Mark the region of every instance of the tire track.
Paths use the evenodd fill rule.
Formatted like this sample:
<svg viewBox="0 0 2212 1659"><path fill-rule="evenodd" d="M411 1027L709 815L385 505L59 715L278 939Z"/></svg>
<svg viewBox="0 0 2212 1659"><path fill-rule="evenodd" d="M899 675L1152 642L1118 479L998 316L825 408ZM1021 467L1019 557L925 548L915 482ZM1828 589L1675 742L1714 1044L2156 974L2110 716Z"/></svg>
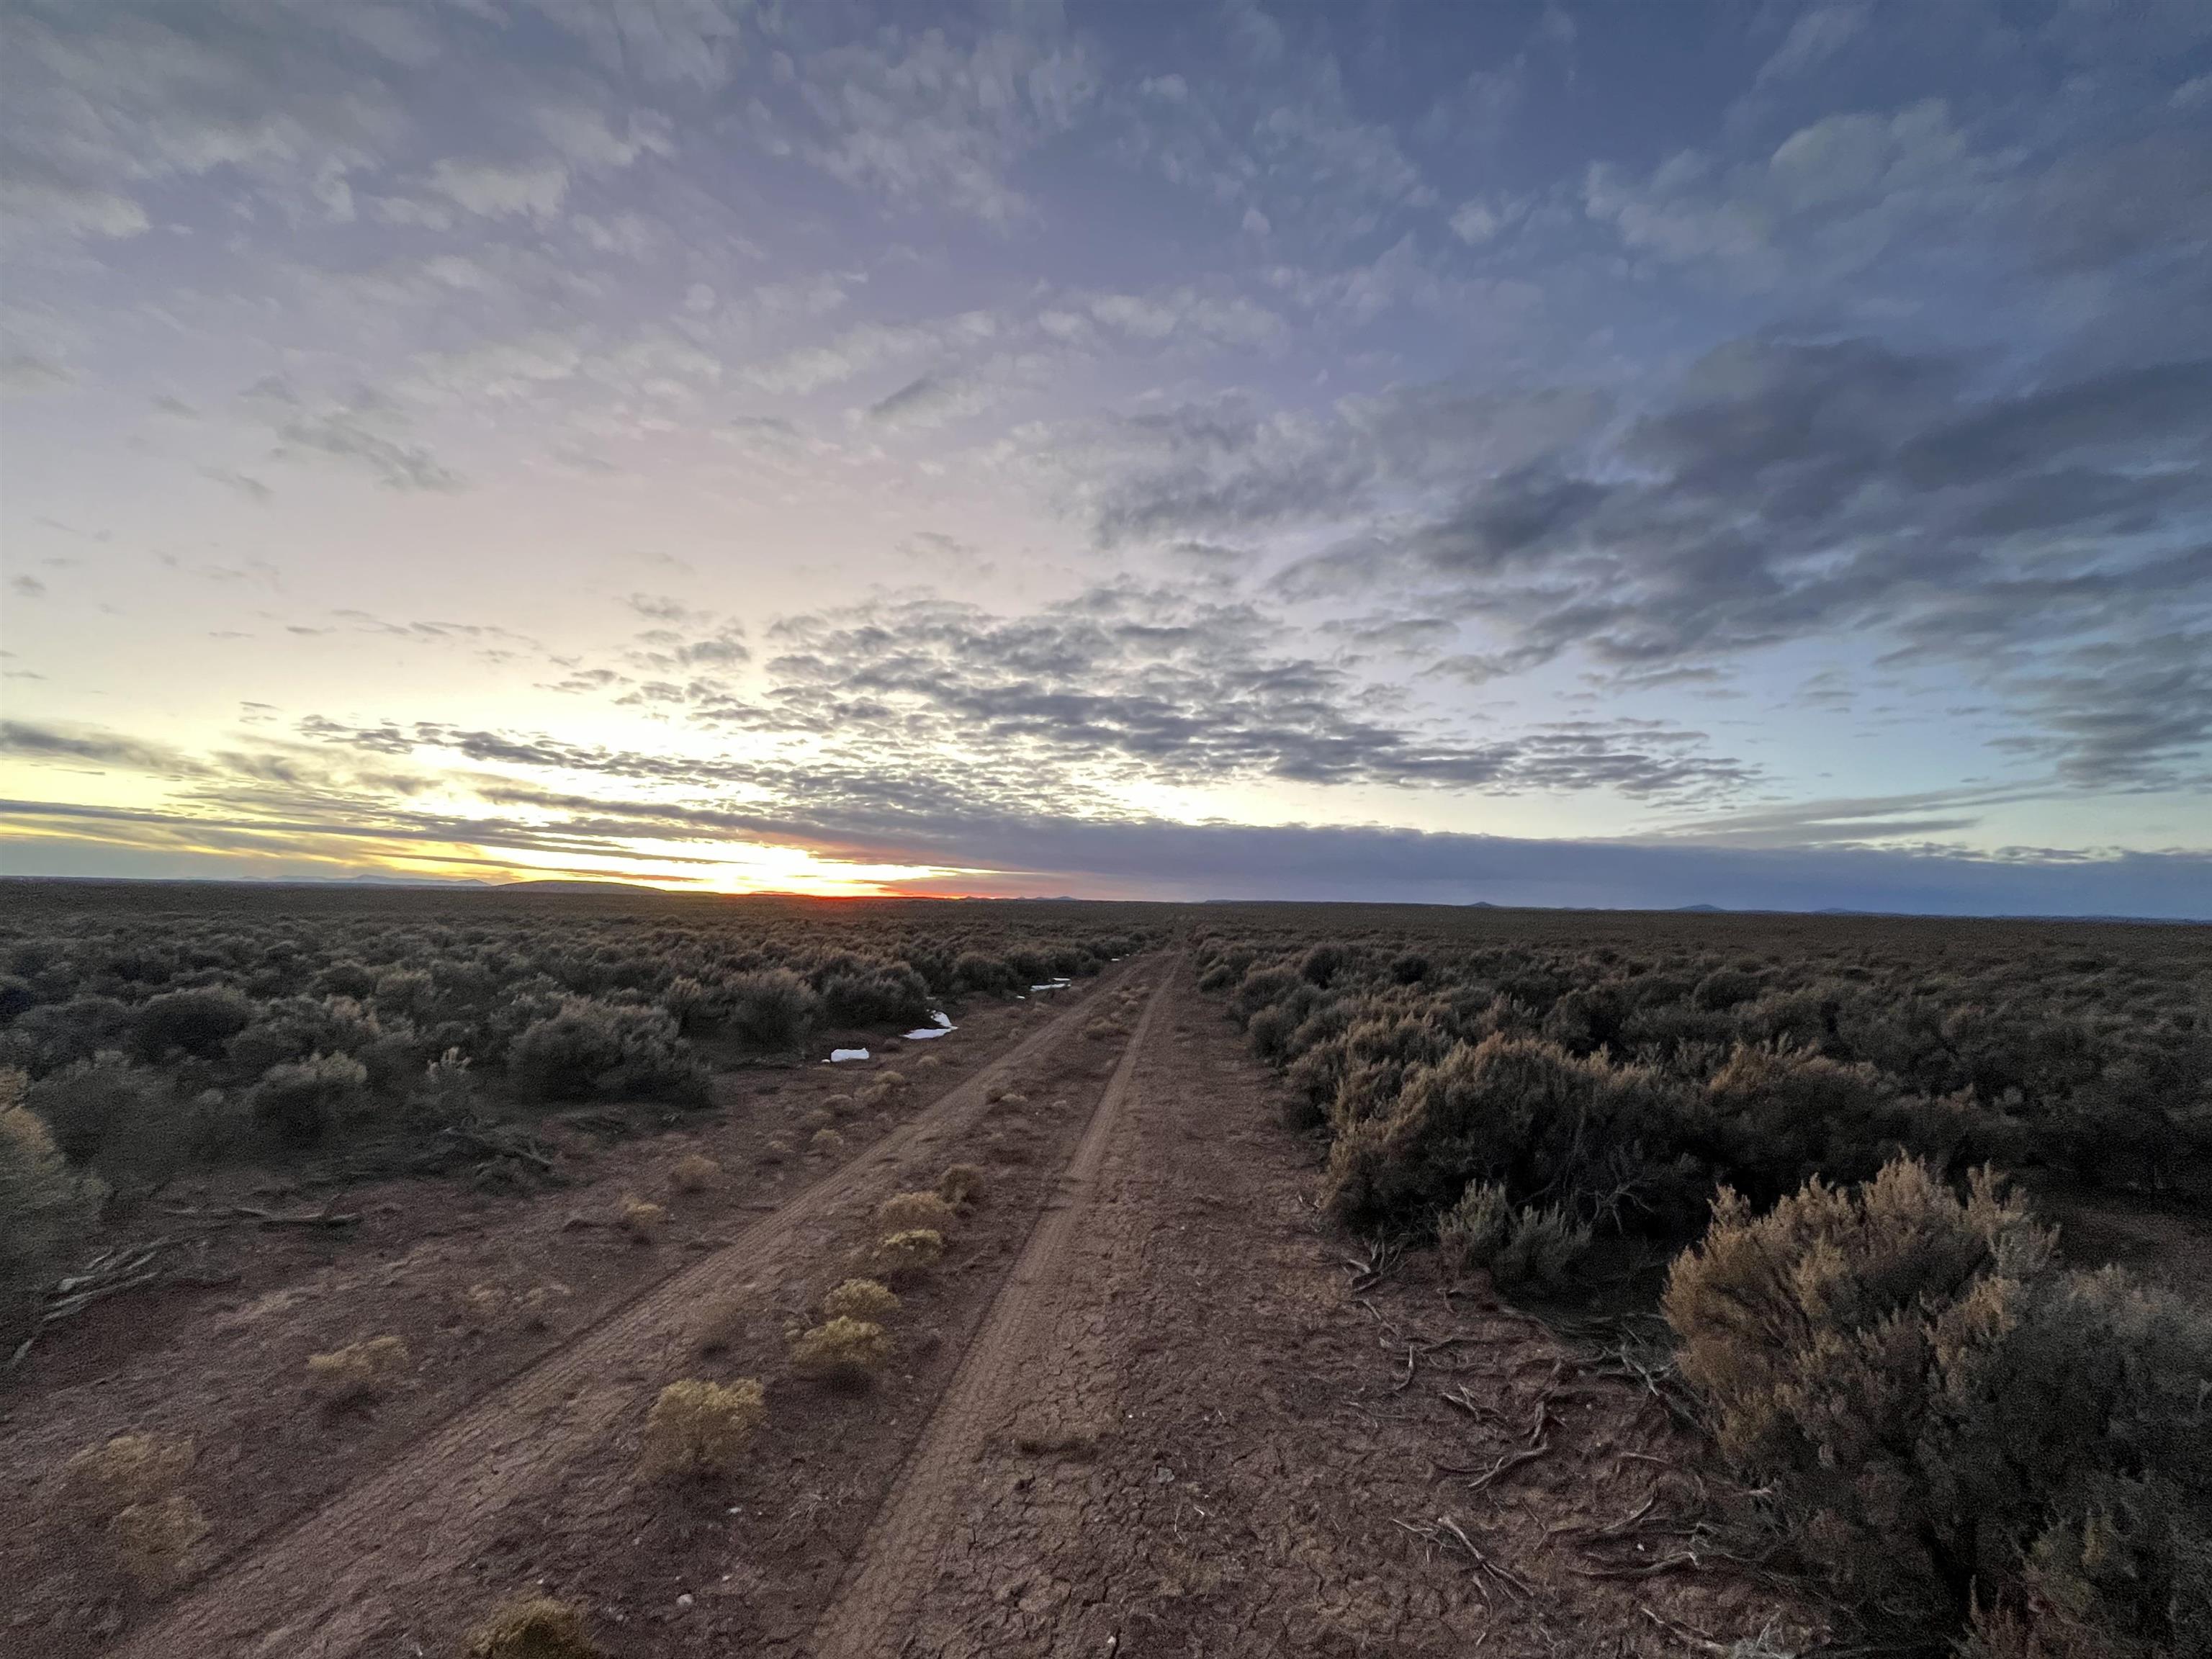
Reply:
<svg viewBox="0 0 2212 1659"><path fill-rule="evenodd" d="M951 1518L962 1511L961 1497L988 1437L1004 1416L1024 1366L1050 1334L1060 1310L1056 1299L1071 1241L1090 1210L1109 1140L1160 1006L1178 982L1179 957L1169 962L1059 1182L1060 1190L1040 1218L913 1455L902 1468L837 1592L804 1650L814 1659L876 1659L897 1652L935 1578Z"/></svg>
<svg viewBox="0 0 2212 1659"><path fill-rule="evenodd" d="M1068 1036L1092 1011L1086 997L956 1087L868 1151L799 1192L725 1244L574 1333L564 1346L489 1390L399 1459L203 1579L114 1650L125 1659L173 1659L179 1654L321 1659L356 1652L407 1609L409 1586L453 1571L520 1495L560 1474L574 1456L613 1433L664 1378L639 1372L635 1361L690 1318L737 1272L757 1275L776 1266L802 1224L828 1215L884 1178L909 1152L965 1134L987 1109L986 1087ZM1140 1045L1157 995L1130 1041L1128 1054ZM1128 1054L1107 1086L1110 1096L1124 1084ZM1145 965L1141 958L1109 981L1118 983Z"/></svg>

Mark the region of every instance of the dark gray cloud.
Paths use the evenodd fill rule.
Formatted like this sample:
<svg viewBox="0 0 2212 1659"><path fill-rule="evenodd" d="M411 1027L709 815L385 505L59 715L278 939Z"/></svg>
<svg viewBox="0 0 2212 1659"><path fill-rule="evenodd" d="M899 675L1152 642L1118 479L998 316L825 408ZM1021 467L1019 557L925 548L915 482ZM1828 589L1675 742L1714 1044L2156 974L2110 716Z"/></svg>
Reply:
<svg viewBox="0 0 2212 1659"><path fill-rule="evenodd" d="M1369 439L1398 423L1370 406L1304 421L1214 403L1146 415L1071 457L1091 472L1066 492L1103 541L1304 534L1335 543L1290 570L1282 588L1292 599L1389 598L1406 610L1478 623L1496 643L1439 660L1440 670L1477 683L1571 655L1624 680L1696 673L1778 644L1863 635L1897 654L1962 665L2033 720L2041 745L2081 784L2148 782L2195 765L2212 718L2202 675L2189 671L2212 625L2212 361L2154 362L2077 378L1987 387L1972 364L1858 340L1765 338L1741 340L1705 356L1657 403L1633 418L1600 424L1602 404L1564 392L1456 404L1429 388L1403 395L1413 416L1452 410L1419 453ZM2158 634L2169 671L2129 669L2129 647ZM1494 426L1510 424L1521 447L1498 442ZM2087 696L2094 717L2069 714L2069 700Z"/></svg>

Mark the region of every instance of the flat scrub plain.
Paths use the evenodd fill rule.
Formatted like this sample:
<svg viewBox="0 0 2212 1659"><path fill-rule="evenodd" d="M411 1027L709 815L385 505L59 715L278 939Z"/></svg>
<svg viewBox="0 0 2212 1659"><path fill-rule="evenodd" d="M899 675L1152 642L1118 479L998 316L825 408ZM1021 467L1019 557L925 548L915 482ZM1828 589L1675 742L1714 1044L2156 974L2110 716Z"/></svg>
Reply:
<svg viewBox="0 0 2212 1659"><path fill-rule="evenodd" d="M1996 1659L2175 1659L2212 1648L2212 1346L2200 1302L2212 1173L2212 950L2202 928L1338 907L892 903L22 884L0 931L0 1188L13 1364L0 1488L33 1522L0 1541L25 1628L56 1655L227 1650L312 1613L337 1653L832 1651L896 1631L950 1651L1062 1651L1194 1640L1211 1654L1570 1651L1810 1655L1824 1643Z"/></svg>

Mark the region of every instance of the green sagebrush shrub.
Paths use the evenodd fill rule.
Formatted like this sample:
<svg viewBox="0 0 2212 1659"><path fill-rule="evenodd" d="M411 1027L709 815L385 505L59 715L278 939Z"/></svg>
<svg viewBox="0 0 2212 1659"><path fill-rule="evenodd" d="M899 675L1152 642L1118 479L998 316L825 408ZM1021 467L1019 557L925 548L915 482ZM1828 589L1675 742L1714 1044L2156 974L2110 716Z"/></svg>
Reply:
<svg viewBox="0 0 2212 1659"><path fill-rule="evenodd" d="M765 1049L778 1050L799 1048L821 1014L821 1000L800 975L785 969L770 969L732 975L725 986L729 1027L746 1042Z"/></svg>
<svg viewBox="0 0 2212 1659"><path fill-rule="evenodd" d="M42 1119L24 1105L25 1078L21 1071L0 1071L0 1334L12 1340L36 1307L39 1295L61 1276L78 1253L97 1216L101 1195L98 1184L72 1171Z"/></svg>
<svg viewBox="0 0 2212 1659"><path fill-rule="evenodd" d="M256 1120L285 1140L301 1146L316 1145L362 1109L368 1097L368 1069L359 1060L345 1054L317 1054L304 1060L272 1065L247 1096L249 1106Z"/></svg>
<svg viewBox="0 0 2212 1659"><path fill-rule="evenodd" d="M1498 1289L1506 1291L1556 1291L1564 1287L1571 1271L1590 1246L1593 1230L1558 1206L1516 1206L1502 1185L1491 1182L1471 1182L1457 1204L1437 1218L1437 1243L1446 1269L1454 1273L1479 1268L1488 1273Z"/></svg>
<svg viewBox="0 0 2212 1659"><path fill-rule="evenodd" d="M710 1074L678 1034L675 1018L662 1008L580 1000L568 1002L556 1013L532 1024L515 1039L507 1055L508 1073L519 1089L534 1098L554 1101L625 1096L686 1104L705 1103Z"/></svg>
<svg viewBox="0 0 2212 1659"><path fill-rule="evenodd" d="M2212 1651L2212 1330L2200 1314L2112 1269L2090 1274L2053 1267L2053 1237L1984 1170L1962 1200L1920 1162L1899 1158L1855 1190L1814 1182L1760 1217L1737 1194L1723 1192L1705 1241L1677 1260L1665 1296L1685 1376L1703 1394L1723 1453L1768 1491L1808 1560L1869 1602L1956 1628L1980 1608L1982 1650L1990 1657L2084 1651L2166 1659Z"/></svg>
<svg viewBox="0 0 2212 1659"><path fill-rule="evenodd" d="M1381 1224L1429 1214L1458 1201L1471 1182L1498 1182L1517 1201L1546 1192L1594 1197L1621 1183L1621 1159L1648 1142L1662 1146L1676 1106L1664 1081L1651 1073L1573 1056L1543 1040L1498 1034L1475 1044L1455 1044L1437 1062L1410 1066L1396 1095L1377 1115L1342 1124L1331 1151L1326 1181L1327 1196L1339 1217L1355 1225ZM1628 1178L1657 1183L1679 1177L1656 1162Z"/></svg>

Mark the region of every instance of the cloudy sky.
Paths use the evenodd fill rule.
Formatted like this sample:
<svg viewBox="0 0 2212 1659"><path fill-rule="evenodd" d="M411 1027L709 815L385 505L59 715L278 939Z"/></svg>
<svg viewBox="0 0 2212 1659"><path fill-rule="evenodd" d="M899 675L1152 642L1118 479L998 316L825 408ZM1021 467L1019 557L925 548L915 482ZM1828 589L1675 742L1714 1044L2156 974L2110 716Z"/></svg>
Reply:
<svg viewBox="0 0 2212 1659"><path fill-rule="evenodd" d="M2175 4L1109 3L855 6L836 0L474 0L400 4L6 0L0 7L0 548L6 570L0 867L22 874L619 877L725 888L2212 914L2212 7Z"/></svg>

